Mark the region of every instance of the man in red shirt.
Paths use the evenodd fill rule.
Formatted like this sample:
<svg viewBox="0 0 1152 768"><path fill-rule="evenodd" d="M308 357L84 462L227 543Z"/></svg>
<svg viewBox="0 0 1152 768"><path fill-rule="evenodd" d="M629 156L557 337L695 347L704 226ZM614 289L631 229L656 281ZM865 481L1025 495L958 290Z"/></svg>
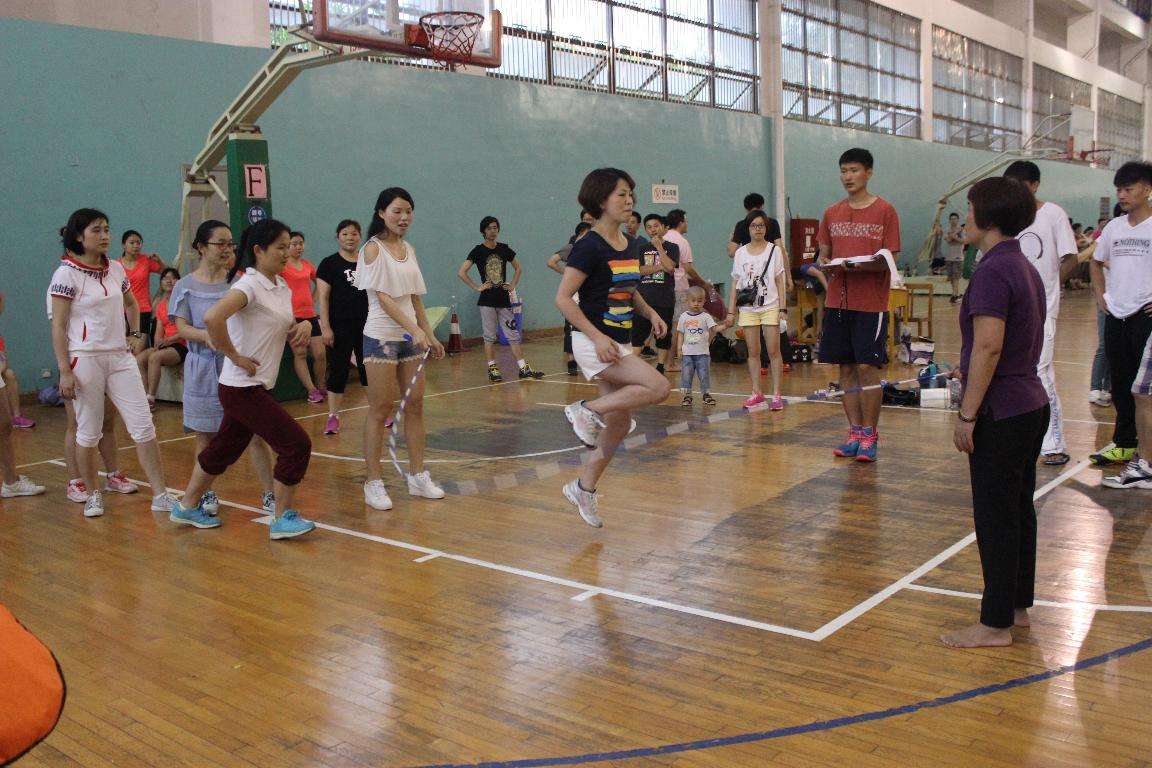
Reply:
<svg viewBox="0 0 1152 768"><path fill-rule="evenodd" d="M828 269L828 283L823 331L819 352L819 362L839 364L841 387L846 390L880 384L880 370L887 365L888 302L891 276L884 260ZM900 249L899 218L892 205L867 189L873 173L873 156L867 149L853 148L843 153L839 160L840 179L848 197L825 210L817 235L819 265L824 266L832 259L872 255L884 248L896 255ZM878 437L877 425L882 403L882 389L876 388L843 395L842 401L850 426L848 440L833 450L835 455L867 462L876 461Z"/></svg>

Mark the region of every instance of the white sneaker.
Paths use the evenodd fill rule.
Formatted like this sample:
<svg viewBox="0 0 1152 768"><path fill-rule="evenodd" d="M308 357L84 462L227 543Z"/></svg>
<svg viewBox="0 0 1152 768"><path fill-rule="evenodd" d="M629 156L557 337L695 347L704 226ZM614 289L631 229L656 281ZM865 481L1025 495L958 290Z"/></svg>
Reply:
<svg viewBox="0 0 1152 768"><path fill-rule="evenodd" d="M70 479L67 488L66 495L69 500L76 503L83 503L88 500L89 494L83 481L80 478Z"/></svg>
<svg viewBox="0 0 1152 768"><path fill-rule="evenodd" d="M108 474L106 478L105 490L125 494L131 494L137 492L138 488L136 484L127 479L123 472L117 472Z"/></svg>
<svg viewBox="0 0 1152 768"><path fill-rule="evenodd" d="M174 496L167 492L164 492L153 496L151 504L151 511L158 512L170 513L177 501Z"/></svg>
<svg viewBox="0 0 1152 768"><path fill-rule="evenodd" d="M83 514L85 518L92 518L102 516L104 513L103 499L101 491L92 491L89 495L84 507Z"/></svg>
<svg viewBox="0 0 1152 768"><path fill-rule="evenodd" d="M1091 390L1089 396L1088 400L1090 404L1099 405L1099 402L1102 392L1101 390Z"/></svg>
<svg viewBox="0 0 1152 768"><path fill-rule="evenodd" d="M4 483L0 484L0 497L7 498L38 495L44 493L45 487L36 484L26 476L20 475L15 483L11 484Z"/></svg>
<svg viewBox="0 0 1152 768"><path fill-rule="evenodd" d="M218 516L220 503L217 494L211 490L206 490L201 497L200 508L208 515L212 517Z"/></svg>
<svg viewBox="0 0 1152 768"><path fill-rule="evenodd" d="M1098 401L1098 405L1105 407L1110 407L1112 404L1112 396L1110 392L1106 391L1101 391Z"/></svg>
<svg viewBox="0 0 1152 768"><path fill-rule="evenodd" d="M265 514L275 516L276 510L274 493L271 491L266 491L262 493L261 507Z"/></svg>
<svg viewBox="0 0 1152 768"><path fill-rule="evenodd" d="M580 441L589 448L595 448L600 433L605 425L598 415L585 406L586 401L582 400L565 406L564 411L566 417L572 426L574 432Z"/></svg>
<svg viewBox="0 0 1152 768"><path fill-rule="evenodd" d="M429 471L425 471L418 474L409 474L407 478L408 488L410 495L432 499L441 499L445 497L445 491L431 480Z"/></svg>
<svg viewBox="0 0 1152 768"><path fill-rule="evenodd" d="M563 486L563 494L571 503L575 505L582 519L589 525L596 528L603 528L603 523L597 514L597 500L596 493L584 490L579 484L579 480L575 479Z"/></svg>
<svg viewBox="0 0 1152 768"><path fill-rule="evenodd" d="M393 503L382 480L377 479L368 481L364 483L364 491L365 503L370 507L377 510L384 511L391 509L393 507Z"/></svg>
<svg viewBox="0 0 1152 768"><path fill-rule="evenodd" d="M1128 462L1123 473L1119 475L1105 477L1102 481L1103 486L1115 489L1127 489L1131 488L1152 489L1152 467L1146 459L1136 458Z"/></svg>

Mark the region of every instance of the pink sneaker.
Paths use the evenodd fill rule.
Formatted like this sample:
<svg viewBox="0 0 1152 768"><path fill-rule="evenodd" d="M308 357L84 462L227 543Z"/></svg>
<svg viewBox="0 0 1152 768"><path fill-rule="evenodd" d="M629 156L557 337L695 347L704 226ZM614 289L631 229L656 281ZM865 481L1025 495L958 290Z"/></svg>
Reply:
<svg viewBox="0 0 1152 768"><path fill-rule="evenodd" d="M324 402L325 398L319 389L314 388L309 392L307 400L310 403L316 404Z"/></svg>
<svg viewBox="0 0 1152 768"><path fill-rule="evenodd" d="M776 395L772 400L770 406L770 410L775 411L782 411L785 407L785 402L781 395Z"/></svg>
<svg viewBox="0 0 1152 768"><path fill-rule="evenodd" d="M79 479L71 479L68 484L66 494L69 500L76 503L83 503L88 500L89 494L83 481Z"/></svg>
<svg viewBox="0 0 1152 768"><path fill-rule="evenodd" d="M765 403L767 398L761 393L755 393L743 402L743 407L747 409L751 409Z"/></svg>
<svg viewBox="0 0 1152 768"><path fill-rule="evenodd" d="M129 494L137 492L138 488L136 484L127 479L125 475L121 472L116 472L107 476L105 489L109 491L125 494Z"/></svg>
<svg viewBox="0 0 1152 768"><path fill-rule="evenodd" d="M35 427L36 422L30 418L21 415L12 418L12 427L20 429L29 429Z"/></svg>
<svg viewBox="0 0 1152 768"><path fill-rule="evenodd" d="M338 415L334 414L330 414L327 419L324 431L324 435L337 435L340 430L340 423Z"/></svg>

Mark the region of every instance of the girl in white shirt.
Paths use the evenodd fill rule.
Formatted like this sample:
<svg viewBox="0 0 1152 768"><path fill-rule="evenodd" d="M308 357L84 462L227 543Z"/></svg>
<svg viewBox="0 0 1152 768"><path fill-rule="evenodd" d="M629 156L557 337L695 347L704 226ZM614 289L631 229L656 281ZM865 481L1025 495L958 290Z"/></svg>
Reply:
<svg viewBox="0 0 1152 768"><path fill-rule="evenodd" d="M441 359L445 353L428 322L421 296L427 292L414 249L404 240L413 219L414 203L410 194L401 187L384 189L378 196L364 246L359 251L355 285L368 293L368 317L364 328L363 357L368 374L368 409L364 430L364 450L366 463L365 502L374 509L387 510L393 506L384 484L381 462L384 438L394 416L398 401L415 374L427 350L434 359ZM433 482L424 467L425 430L423 412L424 377L422 373L413 385L403 416L408 458L407 484L410 495L434 499L444 498L444 491Z"/></svg>
<svg viewBox="0 0 1152 768"><path fill-rule="evenodd" d="M225 414L217 432L198 458L184 496L174 507L169 520L198 528L219 528L221 520L206 513L202 498L216 479L242 456L255 434L264 440L276 455L274 478L275 512L270 525L270 537L275 540L295 537L315 529L315 524L299 516L293 505L297 487L306 472L311 454L311 438L272 396L286 340L294 349L309 344L311 323L294 319L291 290L281 274L288 260L289 228L275 219L265 219L244 230L239 253L228 277L233 286L203 316L212 346L226 357L219 378L219 400Z"/></svg>
<svg viewBox="0 0 1152 768"><path fill-rule="evenodd" d="M176 501L167 493L157 440L144 388L133 354L144 347L139 308L123 266L106 258L110 240L108 216L95 209L81 209L73 213L60 233L66 252L50 283L52 336L53 348L61 374L59 386L63 397L75 400L77 456L81 477L89 493L84 510L85 517L98 517L104 513L103 496L97 484L96 453L101 436L106 395L115 405L137 447L138 457L155 493L152 499L152 511L169 512Z"/></svg>
<svg viewBox="0 0 1152 768"><path fill-rule="evenodd" d="M767 241L768 219L762 211L750 215L748 223L751 242L739 248L734 255L729 301L728 323L735 320L743 330L748 349L747 365L751 382L752 394L744 403L745 409L762 405L766 400L760 384L760 327L765 326L764 336L768 349L774 393L770 406L770 410L783 410L784 402L780 392L780 381L783 369L779 335L780 315L786 294L784 254L776 245ZM738 305L738 295L752 299Z"/></svg>

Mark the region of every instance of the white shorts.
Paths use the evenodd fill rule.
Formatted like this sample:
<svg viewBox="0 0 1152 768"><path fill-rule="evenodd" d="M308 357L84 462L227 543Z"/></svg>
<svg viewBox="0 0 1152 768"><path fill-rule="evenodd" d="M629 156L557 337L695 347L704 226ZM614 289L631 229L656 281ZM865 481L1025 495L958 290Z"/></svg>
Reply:
<svg viewBox="0 0 1152 768"><path fill-rule="evenodd" d="M613 365L613 363L605 363L599 360L594 343L586 335L579 331L573 330L571 334L572 348L572 353L576 363L587 380L592 381L602 372ZM615 342L621 357L632 355L631 346L620 342Z"/></svg>
<svg viewBox="0 0 1152 768"><path fill-rule="evenodd" d="M78 446L86 448L96 447L101 440L106 396L113 402L134 442L143 443L155 439L156 435L145 391L136 361L130 351L74 356L72 367L77 389L74 404L77 425L76 442Z"/></svg>

